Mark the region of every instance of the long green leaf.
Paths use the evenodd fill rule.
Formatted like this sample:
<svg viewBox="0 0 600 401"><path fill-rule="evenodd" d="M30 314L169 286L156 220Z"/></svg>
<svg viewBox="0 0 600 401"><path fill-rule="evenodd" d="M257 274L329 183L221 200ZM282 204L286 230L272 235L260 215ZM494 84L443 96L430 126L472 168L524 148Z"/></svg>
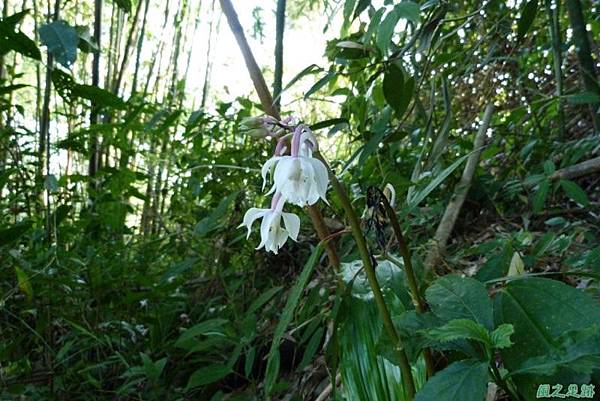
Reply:
<svg viewBox="0 0 600 401"><path fill-rule="evenodd" d="M286 329L291 322L302 293L307 284L312 273L324 249L324 243L319 243L306 263L297 281L290 291L286 304L284 308L279 322L275 329L274 336L268 356L266 375L264 381L267 393L270 393L276 380L279 369L279 345Z"/></svg>

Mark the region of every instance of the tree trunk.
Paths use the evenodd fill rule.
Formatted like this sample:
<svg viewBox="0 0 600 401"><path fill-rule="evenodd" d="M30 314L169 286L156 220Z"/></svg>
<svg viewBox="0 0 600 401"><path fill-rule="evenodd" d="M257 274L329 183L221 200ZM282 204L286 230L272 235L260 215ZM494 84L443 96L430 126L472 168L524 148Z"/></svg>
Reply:
<svg viewBox="0 0 600 401"><path fill-rule="evenodd" d="M576 49L579 65L579 70L585 91L593 93L600 97L600 88L598 85L594 63L592 55L590 42L580 0L566 0L565 4L567 9L571 26L573 30L573 38ZM596 102L590 104L590 111L596 132L600 129L600 120L597 113L597 109L600 103Z"/></svg>
<svg viewBox="0 0 600 401"><path fill-rule="evenodd" d="M91 190L95 189L95 178L97 174L99 157L98 138L96 133L92 132L90 140L90 157L88 169L90 180ZM93 36L99 49L101 47L101 32L102 26L101 22L102 16L102 0L95 0L94 5L94 29ZM93 53L92 68L92 86L99 87L100 63L101 51ZM98 122L98 109L96 104L93 100L91 103L90 120L90 126L95 126Z"/></svg>
<svg viewBox="0 0 600 401"><path fill-rule="evenodd" d="M49 131L50 117L50 108L52 81L53 59L52 55L48 50L47 55L47 61L45 83L43 102L40 125L38 157L39 162L38 171L38 180L39 188L43 188L44 176L49 176L50 156L50 135ZM50 195L48 190L46 190L46 206L45 210L46 222L46 232L48 240L50 235ZM54 9L54 13L50 8L50 3L48 3L48 16L53 15L52 18L55 22L59 18L60 0L55 0Z"/></svg>
<svg viewBox="0 0 600 401"><path fill-rule="evenodd" d="M119 94L121 85L125 71L127 68L130 52L131 47L133 43L133 37L136 30L142 3L143 2L139 0L132 21L125 45L125 48L123 54L123 58L115 81L112 88L112 93Z"/></svg>
<svg viewBox="0 0 600 401"><path fill-rule="evenodd" d="M206 59L206 63L203 86L201 102L200 108L203 109L205 108L210 84L210 74L212 67L212 60L211 56L214 24L215 14L215 4L216 0L212 0L211 15L209 25L209 31L207 48ZM217 25L215 30L218 32L221 18L221 13L219 13Z"/></svg>
<svg viewBox="0 0 600 401"><path fill-rule="evenodd" d="M486 133L490 123L494 110L494 106L491 102L486 107L482 121L474 140L473 151L468 158L460 180L454 189L452 197L446 208L445 212L435 233L435 243L429 251L425 263L425 267L429 273L437 265L449 239L470 187L476 170L485 141Z"/></svg>
<svg viewBox="0 0 600 401"><path fill-rule="evenodd" d="M140 60L143 43L145 36L145 32L147 20L147 16L150 2L149 0L145 0L145 5L144 12L140 34L138 38L136 53L136 60L133 79L132 86L131 94L133 95L137 90L137 84L140 65Z"/></svg>
<svg viewBox="0 0 600 401"><path fill-rule="evenodd" d="M273 103L273 99L264 79L263 75L256 61L246 38L242 27L240 23L236 12L230 0L220 0L222 11L226 15L229 26L236 39L244 58L244 60L262 105L265 113L279 119L279 113Z"/></svg>

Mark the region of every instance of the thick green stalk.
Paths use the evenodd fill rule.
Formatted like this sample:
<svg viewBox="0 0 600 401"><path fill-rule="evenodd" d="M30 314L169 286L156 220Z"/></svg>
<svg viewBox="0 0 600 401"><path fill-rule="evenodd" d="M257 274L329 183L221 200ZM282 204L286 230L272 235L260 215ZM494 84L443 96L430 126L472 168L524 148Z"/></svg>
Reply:
<svg viewBox="0 0 600 401"><path fill-rule="evenodd" d="M400 366L402 379L409 401L413 399L415 392L415 387L410 364L406 353L403 347L399 336L393 324L390 313L385 302L384 298L377 280L371 254L368 249L366 241L360 226L360 222L358 217L345 190L323 157L317 152L313 155L323 162L327 168L330 180L333 188L336 193L349 220L353 235L362 260L364 269L369 283L372 290L377 307L383 320L384 328L391 341L395 346L395 351L397 352Z"/></svg>

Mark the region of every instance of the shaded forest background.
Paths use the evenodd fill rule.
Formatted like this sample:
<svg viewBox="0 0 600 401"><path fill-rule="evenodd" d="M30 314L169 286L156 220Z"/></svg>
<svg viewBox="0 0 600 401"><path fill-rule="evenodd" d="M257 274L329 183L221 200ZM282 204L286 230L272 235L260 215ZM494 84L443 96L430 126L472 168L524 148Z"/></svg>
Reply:
<svg viewBox="0 0 600 401"><path fill-rule="evenodd" d="M280 346L278 372L266 372L266 361L288 294L320 240L300 207L303 223L298 242L289 241L277 256L256 250L256 233L248 242L239 226L246 209L265 200L259 166L272 154L273 142L246 135L240 127L244 118L263 115L270 107L310 124L359 213L366 209L367 188L392 184L398 197L396 207L418 271L440 276L455 272L476 278L494 295L509 276L548 277L585 293L598 304L600 268L600 171L599 64L600 5L587 0L471 1L268 1L251 8L233 1L275 103L267 107L256 94L220 5L229 1L80 0L3 0L0 41L0 399L54 400L253 399L316 399L335 383L337 365L351 366L358 345L380 333L358 333L330 342L339 318L341 275L326 253L317 261ZM338 197L332 195L330 204L318 206L343 263L358 259ZM363 224L372 247L385 253L399 251L388 229L369 229L365 211ZM343 388L357 391L361 373L342 371ZM456 198L464 197L449 228L440 223ZM296 33L309 31L322 38L323 48L315 48ZM380 325L369 306L354 306L371 319L374 328ZM599 377L598 364L591 366L586 381ZM573 298L558 290L554 295L566 305ZM439 354L440 370L455 357ZM215 59L238 64L237 71L216 63ZM379 345L371 344L373 356L384 357ZM419 276L424 291L431 278L424 273ZM410 296L398 296L409 310ZM466 162L476 152L469 175ZM595 313L588 319L598 326ZM230 52L235 58L217 58Z"/></svg>

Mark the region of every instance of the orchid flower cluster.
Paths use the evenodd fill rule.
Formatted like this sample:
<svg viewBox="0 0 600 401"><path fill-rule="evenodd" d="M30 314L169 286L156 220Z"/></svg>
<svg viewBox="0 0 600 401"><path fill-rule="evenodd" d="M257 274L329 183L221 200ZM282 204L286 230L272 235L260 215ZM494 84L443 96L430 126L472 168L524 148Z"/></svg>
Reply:
<svg viewBox="0 0 600 401"><path fill-rule="evenodd" d="M303 124L294 125L294 120L289 118L282 121L278 121L272 117L260 117L245 120L242 125L250 135L278 138L273 156L265 162L261 170L263 181L263 191L270 178L273 183L267 194L273 194L270 208L250 208L246 213L240 226L248 229L247 238L249 238L253 223L258 219L262 219L260 230L261 241L256 249L264 248L268 251L277 254L289 237L296 242L300 229L300 218L295 214L282 211L286 203L302 207L315 204L320 198L327 202L326 193L329 182L327 167L321 161L313 157L313 152L317 150L317 141L309 127Z"/></svg>

